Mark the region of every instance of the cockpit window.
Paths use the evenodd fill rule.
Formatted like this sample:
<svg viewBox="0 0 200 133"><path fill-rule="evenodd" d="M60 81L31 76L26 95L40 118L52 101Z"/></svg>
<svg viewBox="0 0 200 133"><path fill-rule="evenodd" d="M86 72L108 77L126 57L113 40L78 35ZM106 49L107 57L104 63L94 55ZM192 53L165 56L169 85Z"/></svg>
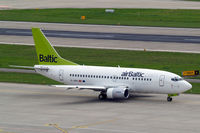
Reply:
<svg viewBox="0 0 200 133"><path fill-rule="evenodd" d="M170 79L173 81L179 81L183 80L183 79L179 77L175 77Z"/></svg>

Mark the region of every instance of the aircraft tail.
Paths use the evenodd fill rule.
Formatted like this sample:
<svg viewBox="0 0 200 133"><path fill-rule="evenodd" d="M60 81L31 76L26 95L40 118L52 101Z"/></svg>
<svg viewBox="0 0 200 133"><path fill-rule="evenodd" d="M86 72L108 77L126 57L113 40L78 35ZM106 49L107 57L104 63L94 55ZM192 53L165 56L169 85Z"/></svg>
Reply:
<svg viewBox="0 0 200 133"><path fill-rule="evenodd" d="M64 59L61 57L59 55L56 51L52 46L41 30L38 28L32 28L33 40L34 38L35 46L36 50L38 59L39 65L79 65L75 63Z"/></svg>

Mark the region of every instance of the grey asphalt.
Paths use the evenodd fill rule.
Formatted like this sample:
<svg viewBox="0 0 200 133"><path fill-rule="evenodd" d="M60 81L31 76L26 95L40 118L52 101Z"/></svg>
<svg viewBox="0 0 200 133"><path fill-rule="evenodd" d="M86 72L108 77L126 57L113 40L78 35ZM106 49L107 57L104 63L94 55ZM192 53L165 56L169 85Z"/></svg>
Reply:
<svg viewBox="0 0 200 133"><path fill-rule="evenodd" d="M49 23L27 22L4 21L0 21L0 28L15 29L31 29L31 27L39 27L44 30L66 31L87 32L92 32L109 33L132 34L162 35L185 36L200 36L200 29L196 28L178 28L156 27L149 27L129 26L125 26L103 25L97 25L77 24ZM109 49L132 50L137 50L156 51L175 52L196 53L200 53L200 45L197 43L186 43L164 42L138 41L118 40L91 39L79 38L74 38L52 37L48 37L49 41L51 42L53 46L66 47L90 48L101 49ZM4 35L0 35L0 43L3 44L29 45L34 45L32 36L26 36Z"/></svg>
<svg viewBox="0 0 200 133"><path fill-rule="evenodd" d="M83 0L72 0L33 0L35 1L29 0L0 0L0 9L27 9L34 8L32 9L47 8L145 8L152 9L150 8L175 9L200 9L200 4L198 1L182 0L122 0Z"/></svg>
<svg viewBox="0 0 200 133"><path fill-rule="evenodd" d="M191 83L200 83L200 80L198 79L186 79L185 77L185 80Z"/></svg>
<svg viewBox="0 0 200 133"><path fill-rule="evenodd" d="M166 35L148 34L133 34L117 33L113 33L95 32L88 32L70 31L51 30L43 30L44 34L48 37L67 38L71 38L94 39L113 40L122 40L133 41L160 42L165 42L184 43L195 43L200 44L200 36L190 36L172 35ZM31 30L29 29L18 29L4 28L0 28L0 35L21 36L32 36Z"/></svg>
<svg viewBox="0 0 200 133"><path fill-rule="evenodd" d="M173 133L196 133L200 132L199 122L200 124L200 95L189 95L183 94L177 97L175 97L171 103L166 101L166 95L146 94L136 94L127 100L110 100L100 101L97 99L98 93L92 91L82 90L83 91L75 90L68 90L41 85L12 84L10 83L0 83L0 132L3 133L47 133L100 133L104 132L107 133Z"/></svg>

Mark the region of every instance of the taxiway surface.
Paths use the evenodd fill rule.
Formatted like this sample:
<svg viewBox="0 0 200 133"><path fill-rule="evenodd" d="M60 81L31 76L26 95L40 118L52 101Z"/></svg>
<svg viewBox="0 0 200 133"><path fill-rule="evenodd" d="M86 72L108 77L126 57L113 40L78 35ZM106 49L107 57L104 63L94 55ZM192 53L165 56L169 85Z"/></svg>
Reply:
<svg viewBox="0 0 200 133"><path fill-rule="evenodd" d="M200 131L199 122L200 124L200 105L200 95L180 95L179 97L175 97L173 102L166 102L166 95L157 95L151 94L137 95L127 100L114 100L98 101L96 92L84 90L80 91L76 90L71 90L67 91L63 89L51 87L43 85L31 85L7 83L0 83L0 133L33 133L37 132L54 133L75 133L79 132L84 133L90 133L94 132L98 133L102 132L113 133L121 132L122 133L168 133L169 131L172 133L196 133Z"/></svg>
<svg viewBox="0 0 200 133"><path fill-rule="evenodd" d="M155 8L174 9L200 9L200 3L198 2L193 1L177 0L122 0L124 1L118 0L84 0L84 2L81 0L41 0L33 0L35 1L27 0L1 0L0 3L0 9L17 9L42 8Z"/></svg>
<svg viewBox="0 0 200 133"><path fill-rule="evenodd" d="M94 39L113 40L117 40L134 41L153 42L165 42L184 43L195 43L200 44L200 36L190 36L172 35L166 35L148 34L137 34L119 33L114 33L96 32L90 32L70 31L52 30L43 30L43 33L48 37L67 38L90 39ZM32 36L32 34L31 29L20 29L4 28L0 28L0 35L17 36Z"/></svg>
<svg viewBox="0 0 200 133"><path fill-rule="evenodd" d="M137 50L158 51L184 52L193 53L200 53L200 46L199 41L200 33L200 29L188 28L172 28L150 27L124 26L119 26L97 25L70 24L47 23L25 22L20 22L0 21L0 28L5 29L22 29L29 30L33 27L38 27L44 30L53 30L62 32L65 31L71 31L71 33L89 33L93 35L92 33L98 32L101 36L105 36L111 33L115 35L140 35L138 40L133 37L128 37L132 39L132 40L123 39L123 36L121 36L122 40L117 39L111 40L105 39L107 40L101 39L89 38L83 36L78 38L69 38L47 37L54 46L71 47L90 48L111 49ZM33 45L33 38L30 36L0 35L0 43L11 44L18 44ZM140 38L141 35L145 35L152 40L151 35L154 35L154 39L158 41L156 42L145 40ZM181 41L175 41L169 37L176 37L180 37L187 36ZM164 42L160 37L166 37ZM184 41L188 43L180 43ZM13 34L12 32L9 34ZM72 34L69 35L72 36Z"/></svg>

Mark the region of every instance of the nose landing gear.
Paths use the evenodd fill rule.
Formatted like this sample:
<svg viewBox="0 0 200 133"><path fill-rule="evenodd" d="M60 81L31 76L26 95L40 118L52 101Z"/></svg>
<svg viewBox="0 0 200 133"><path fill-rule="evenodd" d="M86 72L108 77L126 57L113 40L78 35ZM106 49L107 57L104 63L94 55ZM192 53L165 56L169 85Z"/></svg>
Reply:
<svg viewBox="0 0 200 133"><path fill-rule="evenodd" d="M178 96L180 94L168 94L167 101L170 102L173 100L172 97L173 96Z"/></svg>

